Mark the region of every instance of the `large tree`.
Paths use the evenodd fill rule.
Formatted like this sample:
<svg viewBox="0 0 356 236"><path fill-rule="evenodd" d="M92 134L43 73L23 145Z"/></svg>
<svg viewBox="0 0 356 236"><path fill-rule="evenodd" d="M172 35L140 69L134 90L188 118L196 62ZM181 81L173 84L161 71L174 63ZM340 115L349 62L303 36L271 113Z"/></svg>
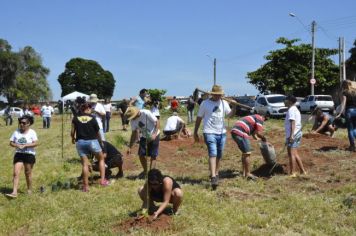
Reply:
<svg viewBox="0 0 356 236"><path fill-rule="evenodd" d="M284 48L272 51L269 52L269 55L265 56L267 63L263 65L257 70L247 74L247 79L262 93L269 91L273 93L292 94L292 93L298 96L305 96L310 94L311 63L312 47L308 44L293 45L300 39L295 39L289 40L285 38L279 38L276 42L285 46ZM315 88L315 93L318 94L331 93L339 82L338 75L338 67L329 57L337 53L336 49L317 48L315 51L315 76L316 81Z"/></svg>
<svg viewBox="0 0 356 236"><path fill-rule="evenodd" d="M84 58L74 58L66 63L64 72L60 74L58 80L62 88L62 96L70 93L74 91L82 92L88 94L95 93L100 98L111 98L115 87L115 80L111 72L104 70L96 61L83 59Z"/></svg>
<svg viewBox="0 0 356 236"><path fill-rule="evenodd" d="M51 92L46 78L49 73L49 69L43 66L41 57L31 46L27 46L18 52L11 52L11 45L6 40L0 39L0 83L1 81L0 89L0 93L5 96L10 104L17 100L21 100L25 102L44 100L51 98Z"/></svg>
<svg viewBox="0 0 356 236"><path fill-rule="evenodd" d="M355 45L349 51L350 55L351 54L349 59L346 60L346 71L347 79L355 81L356 79L356 40L355 40L353 45Z"/></svg>

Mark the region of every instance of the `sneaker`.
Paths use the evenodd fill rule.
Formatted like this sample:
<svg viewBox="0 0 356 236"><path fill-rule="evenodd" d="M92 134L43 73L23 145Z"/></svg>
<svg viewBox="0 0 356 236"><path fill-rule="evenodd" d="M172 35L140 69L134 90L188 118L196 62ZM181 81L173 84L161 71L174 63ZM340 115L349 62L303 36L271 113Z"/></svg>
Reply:
<svg viewBox="0 0 356 236"><path fill-rule="evenodd" d="M218 184L218 179L215 175L215 177L211 177L211 185L213 190L215 190L217 188Z"/></svg>
<svg viewBox="0 0 356 236"><path fill-rule="evenodd" d="M17 196L17 194L9 193L11 194L5 194L7 197L12 198L16 198Z"/></svg>
<svg viewBox="0 0 356 236"><path fill-rule="evenodd" d="M100 185L102 186L106 186L110 185L110 182L106 179L102 180L104 181L100 181Z"/></svg>

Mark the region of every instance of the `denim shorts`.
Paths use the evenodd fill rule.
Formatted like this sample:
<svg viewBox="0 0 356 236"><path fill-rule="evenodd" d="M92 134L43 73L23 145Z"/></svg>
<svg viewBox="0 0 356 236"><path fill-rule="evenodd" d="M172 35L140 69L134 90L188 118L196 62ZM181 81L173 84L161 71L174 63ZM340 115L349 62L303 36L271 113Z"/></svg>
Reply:
<svg viewBox="0 0 356 236"><path fill-rule="evenodd" d="M103 150L102 149L97 139L89 140L85 140L81 139L77 141L76 144L77 151L80 157L86 156L87 157L92 153L99 153Z"/></svg>
<svg viewBox="0 0 356 236"><path fill-rule="evenodd" d="M291 148L298 148L300 145L302 137L302 134L301 133L297 135L296 136L291 144L290 142L289 144L288 139L286 139L287 146Z"/></svg>
<svg viewBox="0 0 356 236"><path fill-rule="evenodd" d="M216 157L220 159L222 157L223 153L224 146L226 141L226 133L222 134L218 134L204 133L204 140L206 144L208 149L208 153L209 157Z"/></svg>
<svg viewBox="0 0 356 236"><path fill-rule="evenodd" d="M146 138L142 137L140 139L138 154L141 157L146 156L150 156L154 161L158 155L159 143L160 139L160 135L157 135L155 140L151 140L153 141L147 143L147 151L146 148Z"/></svg>
<svg viewBox="0 0 356 236"><path fill-rule="evenodd" d="M251 152L250 144L250 140L246 138L239 136L233 133L231 134L233 139L236 143L243 154L250 154Z"/></svg>

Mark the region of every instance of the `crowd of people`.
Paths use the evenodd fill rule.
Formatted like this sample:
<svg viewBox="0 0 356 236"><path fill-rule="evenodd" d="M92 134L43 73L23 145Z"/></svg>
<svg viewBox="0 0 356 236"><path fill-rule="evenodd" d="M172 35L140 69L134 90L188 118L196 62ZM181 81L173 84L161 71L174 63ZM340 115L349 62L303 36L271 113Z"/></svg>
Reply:
<svg viewBox="0 0 356 236"><path fill-rule="evenodd" d="M219 170L227 137L225 118L236 116L236 104L230 104L223 98L224 92L222 86L214 85L209 93L210 97L205 98L199 103L190 96L187 105L187 123L179 115L179 103L175 96L171 103L171 115L167 120L161 136L159 105L159 100L149 101L147 89L142 89L137 97L133 98L129 101L124 99L118 106L118 111L121 118L123 131L127 131L130 124L131 130L130 140L126 152L129 156L133 146L138 143L138 155L143 170L137 177L148 180L137 192L143 203L141 207L148 208L154 206L154 202L162 202L159 208L153 210L153 217L157 217L162 213L169 203L173 203L173 213L177 212L183 198L183 192L181 187L173 177L163 175L160 170L156 169L156 163L159 153L160 141L175 138L190 137L190 132L187 128L187 124L194 122L194 109L198 106L193 135L195 142L199 142L202 137L199 135L201 123L204 142L206 143L210 177L210 184L214 191L219 185ZM115 146L105 140L105 133L110 130L110 119L112 115L112 105L108 99L104 105L100 103L96 94L91 94L89 100L81 104L77 114L73 116L71 132L72 143L76 145L76 149L81 161L82 167L83 192L89 192L89 183L88 178L90 170L99 171L100 175L100 185L108 186L112 168L118 168L116 178L123 178L123 156ZM28 193L32 193L32 170L36 160L35 148L38 144L37 133L29 127L34 123L33 115L25 111L18 119L18 128L12 135L10 139L10 146L15 148L15 154L13 160L13 191L7 194L8 197L17 198L20 171L24 166ZM343 81L342 86L342 97L341 108L335 118L322 112L319 108L315 109L312 114L315 121L311 133L320 133L332 136L337 128L334 124L334 120L345 114L350 145L349 150L355 152L356 122L356 98L349 81ZM264 123L268 117L256 114L245 116L235 122L230 132L232 138L241 152L242 174L247 179L254 181L257 177L252 174L250 169L251 147L250 141L251 137L266 143L268 139L264 133ZM307 175L302 159L298 152L303 136L303 128L300 112L296 106L297 99L292 95L285 97L285 104L288 109L284 120L285 136L285 145L288 151L290 177L295 177L300 174ZM53 109L47 102L41 109L44 129L50 128ZM152 104L150 109L144 108L147 103ZM150 197L147 199L147 191Z"/></svg>

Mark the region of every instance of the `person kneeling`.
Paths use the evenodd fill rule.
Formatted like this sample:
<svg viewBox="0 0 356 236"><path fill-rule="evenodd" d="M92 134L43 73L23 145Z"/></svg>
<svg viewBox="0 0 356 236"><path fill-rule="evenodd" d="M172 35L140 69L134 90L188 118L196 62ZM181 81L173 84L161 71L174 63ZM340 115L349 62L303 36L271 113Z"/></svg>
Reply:
<svg viewBox="0 0 356 236"><path fill-rule="evenodd" d="M312 133L315 133L326 134L326 132L329 132L331 137L332 137L335 131L335 127L333 125L334 117L326 113L322 113L324 112L320 109L322 108L316 108L313 114L315 117L315 121L312 129Z"/></svg>
<svg viewBox="0 0 356 236"><path fill-rule="evenodd" d="M186 135L186 126L184 121L178 116L177 112L173 112L173 115L168 118L164 129L163 132L165 136L163 139L166 140L171 140L172 138L172 136L177 138L179 139L182 132L183 132L184 135Z"/></svg>
<svg viewBox="0 0 356 236"><path fill-rule="evenodd" d="M143 186L138 189L138 193L142 201L143 201L142 208L147 208L147 204L148 202L151 209L154 207L154 202L162 202L158 209L153 213L153 219L156 219L165 209L169 203L173 203L173 213L176 214L181 203L183 197L183 193L180 186L172 177L168 176L163 176L161 172L157 169L151 169L148 173L148 182ZM149 195L149 202L147 199L147 195ZM148 189L148 194L146 193Z"/></svg>
<svg viewBox="0 0 356 236"><path fill-rule="evenodd" d="M123 167L122 169L123 163L122 154L110 143L106 141L103 141L103 148L102 146L105 165L105 174L106 178L110 177L112 173L111 169L118 167L118 171L115 177L115 178L119 178L123 177ZM96 161L92 163L92 169L95 171L99 171L99 163L100 162Z"/></svg>

